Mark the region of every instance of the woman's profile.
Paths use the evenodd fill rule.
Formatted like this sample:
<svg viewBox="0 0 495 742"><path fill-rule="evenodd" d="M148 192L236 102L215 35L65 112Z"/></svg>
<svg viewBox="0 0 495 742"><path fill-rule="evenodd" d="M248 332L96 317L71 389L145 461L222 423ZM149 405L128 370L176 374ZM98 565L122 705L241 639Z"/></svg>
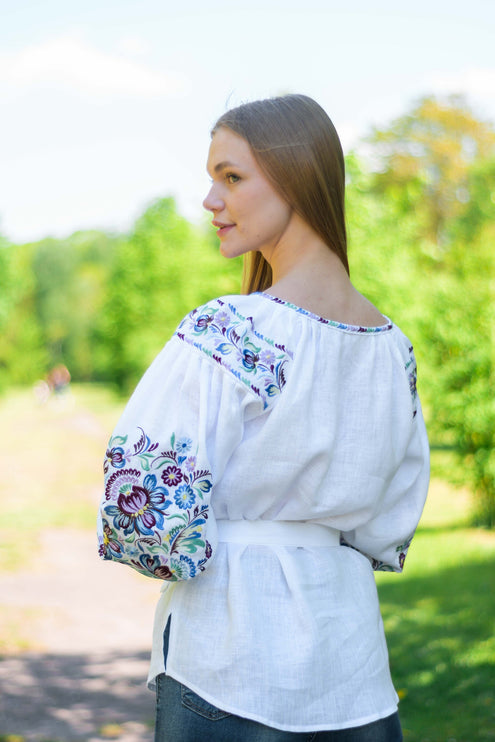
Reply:
<svg viewBox="0 0 495 742"><path fill-rule="evenodd" d="M107 451L105 489L99 516L100 554L165 582L156 612L149 683L157 693L156 742L285 742L311 740L319 742L397 742L402 739L373 570L401 571L425 502L429 475L428 443L416 386L416 365L412 346L401 330L356 290L349 279L344 208L344 158L336 130L324 110L307 95L290 95L244 104L222 115L213 128L207 166L212 185L204 201L220 240L220 252L227 258L245 255L244 294L215 298L189 313L141 380L115 429Z"/></svg>

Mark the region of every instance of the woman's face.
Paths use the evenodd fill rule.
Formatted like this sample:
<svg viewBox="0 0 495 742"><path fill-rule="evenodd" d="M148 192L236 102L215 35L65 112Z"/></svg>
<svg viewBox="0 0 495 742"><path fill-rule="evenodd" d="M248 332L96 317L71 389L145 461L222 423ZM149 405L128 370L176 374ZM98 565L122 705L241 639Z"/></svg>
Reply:
<svg viewBox="0 0 495 742"><path fill-rule="evenodd" d="M220 239L220 252L226 257L236 257L253 250L261 251L267 261L285 233L291 220L292 211L290 207L274 189L258 165L246 140L224 127L220 127L213 136L208 155L207 169L212 179L212 186L203 203L204 207L213 213L212 224L218 228L217 233Z"/></svg>

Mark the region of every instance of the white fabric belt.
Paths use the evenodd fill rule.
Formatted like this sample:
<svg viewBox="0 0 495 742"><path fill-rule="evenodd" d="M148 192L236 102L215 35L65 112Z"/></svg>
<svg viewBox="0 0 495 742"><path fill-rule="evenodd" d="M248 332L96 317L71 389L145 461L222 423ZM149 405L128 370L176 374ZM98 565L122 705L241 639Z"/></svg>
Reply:
<svg viewBox="0 0 495 742"><path fill-rule="evenodd" d="M267 545L304 546L340 546L340 531L320 524L298 521L246 520L217 520L219 542Z"/></svg>

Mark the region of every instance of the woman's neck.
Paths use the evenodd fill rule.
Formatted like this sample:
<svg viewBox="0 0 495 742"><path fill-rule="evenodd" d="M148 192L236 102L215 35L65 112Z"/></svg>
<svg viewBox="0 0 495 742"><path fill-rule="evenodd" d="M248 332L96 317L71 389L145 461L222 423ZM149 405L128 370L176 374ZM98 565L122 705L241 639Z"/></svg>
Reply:
<svg viewBox="0 0 495 742"><path fill-rule="evenodd" d="M284 241L268 256L264 256L271 265L273 277L272 285L267 292L281 299L292 303L320 316L353 325L378 326L386 321L377 309L354 288L345 268L340 259L309 227L299 240Z"/></svg>

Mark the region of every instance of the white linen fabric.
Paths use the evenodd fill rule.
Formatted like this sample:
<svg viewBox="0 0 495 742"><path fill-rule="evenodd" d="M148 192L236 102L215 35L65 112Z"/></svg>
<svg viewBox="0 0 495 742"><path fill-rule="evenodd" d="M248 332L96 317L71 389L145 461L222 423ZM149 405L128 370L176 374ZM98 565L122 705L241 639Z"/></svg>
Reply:
<svg viewBox="0 0 495 742"><path fill-rule="evenodd" d="M182 448L174 470L169 457L160 481L169 498L173 484L178 508L191 504L194 495L184 486L186 470L207 474L213 485L205 526L208 549L193 579L164 583L156 614L149 684L164 670L163 631L171 615L166 672L221 709L280 729L296 732L341 729L365 724L394 713L398 699L391 680L373 569L400 571L423 508L429 480L428 442L416 388L416 366L410 342L393 322L371 329L329 321L265 293L217 298L188 315L141 380L114 432L114 437L134 436L139 429L157 443L156 452ZM259 539L253 533L257 521L270 522ZM137 521L120 516L127 534ZM225 521L252 521L244 532L241 524L230 527ZM330 530L327 544L322 527ZM138 472L139 461L128 464Z"/></svg>

